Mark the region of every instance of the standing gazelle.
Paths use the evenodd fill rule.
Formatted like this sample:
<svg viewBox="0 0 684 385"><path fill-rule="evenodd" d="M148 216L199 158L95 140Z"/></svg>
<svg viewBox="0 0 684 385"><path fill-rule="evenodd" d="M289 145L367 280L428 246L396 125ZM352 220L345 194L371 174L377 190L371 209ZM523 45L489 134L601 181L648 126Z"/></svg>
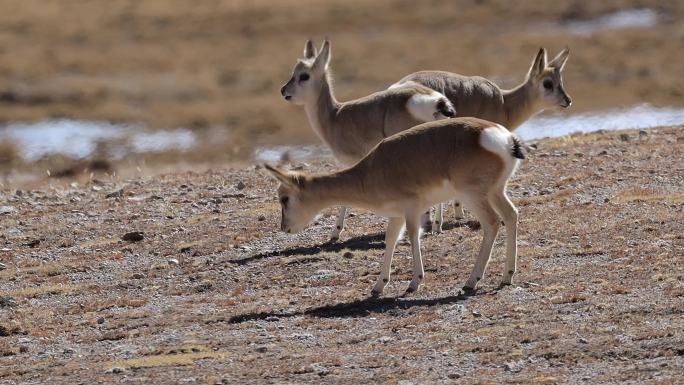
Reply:
<svg viewBox="0 0 684 385"><path fill-rule="evenodd" d="M530 67L523 83L510 90L503 90L487 79L477 76L466 76L444 71L421 71L408 75L390 87L390 89L416 83L426 86L447 96L455 108L457 117L473 116L503 125L510 130L514 130L528 119L546 109L558 107L567 108L573 103L563 87L562 71L569 56L569 49L565 48L549 63L545 48L540 48ZM433 231L441 233L442 221L442 205L436 210L436 217L433 223ZM454 202L458 219L463 217L463 209L459 202Z"/></svg>
<svg viewBox="0 0 684 385"><path fill-rule="evenodd" d="M398 239L406 226L408 230L413 256L413 278L406 292L416 291L423 280L424 274L420 246L420 215L431 206L450 198L455 197L468 204L481 223L484 234L478 257L473 270L464 287L473 291L484 274L500 224L499 215L503 219L506 229L507 254L502 284L510 284L516 268L517 211L506 195L506 185L522 158L521 145L513 134L500 125L475 118L460 118L426 123L394 135L382 141L366 156L353 166L334 173L315 175L283 172L270 166L266 167L281 183L278 192L282 210L281 229L289 233L301 231L322 209L339 204L365 208L390 218L385 239L386 247L382 269L373 290L374 295L381 294L389 281L392 256Z"/></svg>
<svg viewBox="0 0 684 385"><path fill-rule="evenodd" d="M442 119L453 116L455 112L451 104L445 96L427 87L414 83L378 92L362 98L345 102L337 102L332 87L329 66L331 54L330 43L326 39L318 55L312 41L307 41L304 51L304 59L300 59L295 66L290 80L280 89L285 99L304 106L310 125L325 144L330 147L336 159L341 163L348 166L359 160L384 138L424 122ZM331 236L332 241L338 240L344 225L346 207L342 207L339 212L336 225Z"/></svg>

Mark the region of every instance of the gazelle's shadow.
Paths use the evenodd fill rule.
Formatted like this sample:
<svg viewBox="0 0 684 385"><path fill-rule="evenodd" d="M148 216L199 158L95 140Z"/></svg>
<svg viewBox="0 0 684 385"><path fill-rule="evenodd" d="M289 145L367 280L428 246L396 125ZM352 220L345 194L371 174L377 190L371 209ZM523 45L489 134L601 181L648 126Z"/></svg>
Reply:
<svg viewBox="0 0 684 385"><path fill-rule="evenodd" d="M320 245L296 247L287 249L265 252L253 255L245 258L227 261L230 263L242 265L258 260L274 257L285 257L299 255L315 255L324 252L338 252L344 249L357 250L385 249L384 237L384 233L375 233L377 234L364 235L352 238L346 241L333 243L329 242Z"/></svg>
<svg viewBox="0 0 684 385"><path fill-rule="evenodd" d="M338 242L334 243L328 242L318 245L296 247L280 250L264 252L240 259L229 260L228 262L233 264L244 265L254 261L274 257L284 257L300 255L315 255L324 252L338 252L345 249L354 250L362 250L385 249L384 233L376 233L374 234L365 235L354 237L342 242ZM476 221L458 221L454 222L448 222L443 224L443 230L445 231L463 227L467 227L472 230L476 230L480 228L480 224Z"/></svg>
<svg viewBox="0 0 684 385"><path fill-rule="evenodd" d="M226 321L229 323L243 323L241 322L286 318L301 316L308 316L320 318L351 318L366 317L373 314L390 312L396 310L403 310L415 307L428 307L461 303L477 293L467 293L460 292L459 294L436 298L428 298L424 299L416 298L393 297L379 298L369 297L349 302L322 306L308 309L303 311L287 312L271 312L249 313L237 315L233 316Z"/></svg>

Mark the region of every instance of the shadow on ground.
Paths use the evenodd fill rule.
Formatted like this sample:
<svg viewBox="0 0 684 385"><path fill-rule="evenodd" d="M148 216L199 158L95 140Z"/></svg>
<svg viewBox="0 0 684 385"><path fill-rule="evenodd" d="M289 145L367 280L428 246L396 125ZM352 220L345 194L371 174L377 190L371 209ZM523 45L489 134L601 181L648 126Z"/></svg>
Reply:
<svg viewBox="0 0 684 385"><path fill-rule="evenodd" d="M233 324L241 323L249 321L258 320L276 321L281 318L287 318L299 316L309 316L321 318L348 318L365 317L375 313L390 313L394 311L407 309L415 307L429 307L443 305L456 304L463 301L472 296L477 295L479 291L466 293L461 292L457 295L453 295L444 297L427 299L417 299L406 298L402 296L398 297L379 298L369 297L349 302L330 305L326 305L302 311L288 312L269 312L249 313L237 315L229 318L227 322ZM225 320L217 320L218 323Z"/></svg>
<svg viewBox="0 0 684 385"><path fill-rule="evenodd" d="M338 252L345 249L355 250L385 249L384 233L375 233L377 234L364 235L348 239L347 241L334 243L328 242L323 244L310 246L303 246L280 250L264 252L240 259L229 260L228 262L234 264L241 265L267 258L311 255L315 255L324 252ZM443 230L446 231L462 227L467 227L472 230L476 230L480 228L480 224L476 221L458 221L443 224Z"/></svg>

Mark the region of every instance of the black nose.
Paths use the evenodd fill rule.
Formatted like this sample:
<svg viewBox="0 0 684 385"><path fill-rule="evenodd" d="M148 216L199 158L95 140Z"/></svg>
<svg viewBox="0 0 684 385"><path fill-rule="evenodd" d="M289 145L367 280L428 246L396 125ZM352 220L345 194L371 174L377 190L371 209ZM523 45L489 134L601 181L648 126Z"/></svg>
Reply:
<svg viewBox="0 0 684 385"><path fill-rule="evenodd" d="M567 96L565 96L565 106L566 108L571 106L572 102L571 98Z"/></svg>
<svg viewBox="0 0 684 385"><path fill-rule="evenodd" d="M285 86L282 86L284 87L280 87L282 88L280 89L281 95L285 96Z"/></svg>

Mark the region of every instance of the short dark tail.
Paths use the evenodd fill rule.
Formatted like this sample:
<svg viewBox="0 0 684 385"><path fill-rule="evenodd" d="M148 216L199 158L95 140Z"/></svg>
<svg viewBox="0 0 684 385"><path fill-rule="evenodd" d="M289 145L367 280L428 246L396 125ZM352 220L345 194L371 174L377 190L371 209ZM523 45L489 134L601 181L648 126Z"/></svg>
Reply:
<svg viewBox="0 0 684 385"><path fill-rule="evenodd" d="M451 118L455 116L455 111L451 105L443 99L441 99L436 106L438 111L443 115L447 117Z"/></svg>
<svg viewBox="0 0 684 385"><path fill-rule="evenodd" d="M513 136L513 142L512 151L511 153L514 158L521 159L525 159L525 155L523 152L522 144L520 140L517 137Z"/></svg>

